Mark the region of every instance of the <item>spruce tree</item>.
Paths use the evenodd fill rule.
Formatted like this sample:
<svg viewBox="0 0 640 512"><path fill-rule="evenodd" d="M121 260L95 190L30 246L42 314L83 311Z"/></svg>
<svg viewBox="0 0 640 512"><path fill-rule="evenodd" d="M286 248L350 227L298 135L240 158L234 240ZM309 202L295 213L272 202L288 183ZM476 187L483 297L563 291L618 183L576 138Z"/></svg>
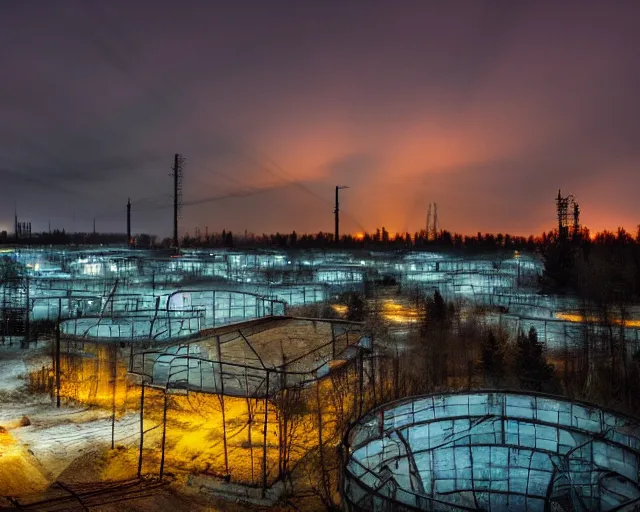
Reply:
<svg viewBox="0 0 640 512"><path fill-rule="evenodd" d="M504 357L502 348L492 330L490 330L483 344L482 351L482 363L485 380L490 386L499 386L504 376Z"/></svg>
<svg viewBox="0 0 640 512"><path fill-rule="evenodd" d="M544 383L548 382L553 376L553 367L547 363L544 353L544 344L538 340L537 332L534 327L531 327L527 336L522 329L519 331L517 339L516 368L517 374L522 388L537 391L542 391Z"/></svg>

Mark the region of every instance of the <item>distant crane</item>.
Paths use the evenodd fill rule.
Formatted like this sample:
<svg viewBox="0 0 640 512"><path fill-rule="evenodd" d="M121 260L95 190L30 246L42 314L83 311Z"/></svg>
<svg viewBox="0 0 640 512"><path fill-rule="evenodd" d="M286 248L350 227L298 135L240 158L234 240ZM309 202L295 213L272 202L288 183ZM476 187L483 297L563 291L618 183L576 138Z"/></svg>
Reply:
<svg viewBox="0 0 640 512"><path fill-rule="evenodd" d="M339 238L339 190L349 188L348 186L339 186L341 185L335 187L335 207L334 211L335 217L335 243L338 244L340 239Z"/></svg>

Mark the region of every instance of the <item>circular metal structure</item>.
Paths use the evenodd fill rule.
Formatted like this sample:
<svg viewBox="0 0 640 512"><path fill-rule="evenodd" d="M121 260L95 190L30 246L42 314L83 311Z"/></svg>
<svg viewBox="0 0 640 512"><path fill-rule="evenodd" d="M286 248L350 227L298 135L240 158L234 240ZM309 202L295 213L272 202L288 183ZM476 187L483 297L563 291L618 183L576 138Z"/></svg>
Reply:
<svg viewBox="0 0 640 512"><path fill-rule="evenodd" d="M351 427L344 439L342 492L347 509L351 511L480 510L492 511L515 510L545 511L594 510L636 510L640 503L640 421L595 406L554 396L502 391L479 391L470 393L421 396L389 403L368 413Z"/></svg>

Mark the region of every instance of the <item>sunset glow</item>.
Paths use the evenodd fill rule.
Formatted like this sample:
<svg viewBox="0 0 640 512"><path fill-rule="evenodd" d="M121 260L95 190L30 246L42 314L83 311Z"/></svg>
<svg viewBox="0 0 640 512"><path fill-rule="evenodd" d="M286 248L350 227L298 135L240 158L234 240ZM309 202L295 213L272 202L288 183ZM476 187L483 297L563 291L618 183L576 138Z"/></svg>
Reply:
<svg viewBox="0 0 640 512"><path fill-rule="evenodd" d="M4 96L11 99L1 121L5 138L3 188L16 202L19 216L28 216L38 231L51 227L90 232L94 216L99 230L123 232L124 207L130 195L136 231L168 236L171 229L171 180L167 175L173 151L186 155L181 234L208 227L210 232L333 232L333 189L338 183L351 187L341 196L342 233L373 232L384 225L390 233L422 230L429 203L438 202L441 229L468 234L486 232L530 235L554 229L553 200L558 188L570 189L580 200L584 224L595 231L623 226L633 232L638 222L634 193L640 186L635 130L624 130L640 116L635 87L626 70L636 68L634 49L640 42L632 14L594 2L584 6L510 3L508 7L479 3L398 5L386 3L326 3L316 8L307 4L283 12L258 2L249 18L241 6L201 6L197 13L159 7L151 18L145 6L105 3L98 9L62 9L50 2L38 14L50 23L36 25L27 5L14 7L0 43L13 49L2 64L7 76L21 77L21 85L0 84ZM167 55L179 58L181 68L179 84L166 76ZM13 226L14 205L13 199L0 207L0 225ZM256 41L270 41L264 60L251 58ZM81 29L89 21L103 27L97 31ZM64 86L59 85L67 70L75 74ZM48 65L26 65L37 60Z"/></svg>
<svg viewBox="0 0 640 512"><path fill-rule="evenodd" d="M336 511L439 510L627 510L640 502L640 202L639 1L534 2L477 0L210 2L65 0L0 4L0 111L0 510Z"/></svg>

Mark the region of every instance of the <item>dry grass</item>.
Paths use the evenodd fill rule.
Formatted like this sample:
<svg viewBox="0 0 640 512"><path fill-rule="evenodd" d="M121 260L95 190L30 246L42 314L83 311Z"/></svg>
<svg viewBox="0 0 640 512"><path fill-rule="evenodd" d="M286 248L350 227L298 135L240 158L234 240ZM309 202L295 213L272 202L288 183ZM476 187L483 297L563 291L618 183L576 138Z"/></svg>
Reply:
<svg viewBox="0 0 640 512"><path fill-rule="evenodd" d="M26 407L17 411L13 423L4 425L15 429L23 414L29 415L33 425L25 427L22 442L32 443L35 439L56 437L50 453L31 445L37 456L31 455L25 445L16 443L11 429L4 433L4 446L0 446L0 482L5 485L0 494L30 494L43 491L56 479L69 483L117 481L132 478L137 470L137 412L139 405L139 389L126 375L126 352L86 345L84 356L63 353L61 360L63 404L68 398L93 407L80 413L57 416L34 414ZM191 394L171 396L167 418L166 470L179 479L193 472L223 477L226 468L223 445L222 402L217 395ZM277 406L274 402L225 397L226 428L228 467L232 482L260 485L262 481L262 461L265 439L263 425L265 404L269 409L266 435L268 483L277 476L280 437ZM317 352L290 364L291 371L307 371L318 366L318 361L331 356L331 323L287 318L242 331L267 367L281 367L283 352L288 362L312 352ZM163 398L160 392L147 388L145 404L145 429L151 429L145 437L143 473L158 474ZM296 464L317 444L316 415L304 409L301 414L292 445L290 464ZM200 510L190 499L163 492L144 500L136 500L106 510L150 510L155 509ZM235 361L245 364L258 358L238 332L223 335L222 356L225 361ZM38 362L26 368L25 390L36 393L50 390L53 374L50 366ZM116 451L105 450L110 439L110 411L116 405ZM221 502L210 509L204 502L202 510L232 510L227 503ZM346 335L338 336L339 351L344 348ZM208 342L215 355L215 339ZM238 505L237 511L248 509L243 505ZM325 438L332 430L326 426ZM10 463L8 453L15 455ZM348 340L356 342L355 334Z"/></svg>
<svg viewBox="0 0 640 512"><path fill-rule="evenodd" d="M228 335L221 338L221 357L224 362L243 364L256 367L277 368L286 366L289 371L310 371L326 360L331 352L332 331L330 322L312 320L288 319L266 324L257 332L243 331L241 336L237 331L234 336ZM215 338L197 343L212 355L216 354ZM345 344L344 335L339 335L337 339L340 346Z"/></svg>

